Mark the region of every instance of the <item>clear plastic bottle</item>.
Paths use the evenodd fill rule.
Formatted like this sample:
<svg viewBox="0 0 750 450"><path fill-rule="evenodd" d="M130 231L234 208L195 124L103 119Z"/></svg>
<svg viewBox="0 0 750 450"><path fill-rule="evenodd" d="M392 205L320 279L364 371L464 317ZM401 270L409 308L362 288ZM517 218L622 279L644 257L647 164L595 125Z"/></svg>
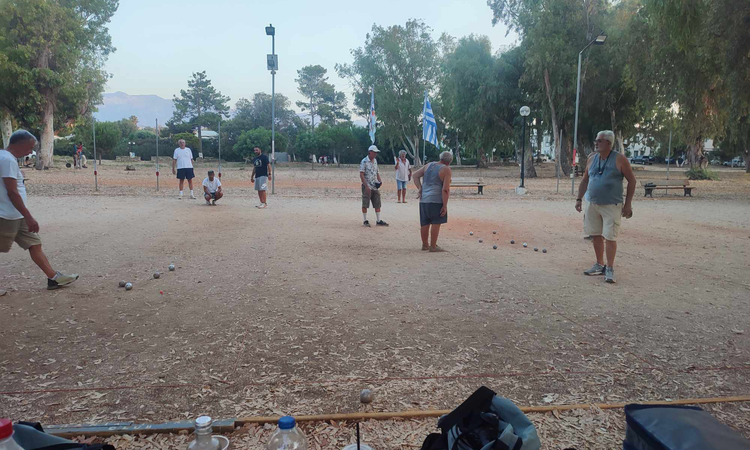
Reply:
<svg viewBox="0 0 750 450"><path fill-rule="evenodd" d="M188 445L188 450L221 450L221 444L219 440L212 436L212 419L208 416L200 416L195 421L195 432L194 430L195 439Z"/></svg>
<svg viewBox="0 0 750 450"><path fill-rule="evenodd" d="M285 416L280 419L278 423L278 428L271 437L267 445L267 450L307 450L307 444L306 437L296 425L295 417L289 416Z"/></svg>
<svg viewBox="0 0 750 450"><path fill-rule="evenodd" d="M13 438L13 430L12 421L8 419L2 418L0 421L0 450L24 450L21 446L17 444Z"/></svg>

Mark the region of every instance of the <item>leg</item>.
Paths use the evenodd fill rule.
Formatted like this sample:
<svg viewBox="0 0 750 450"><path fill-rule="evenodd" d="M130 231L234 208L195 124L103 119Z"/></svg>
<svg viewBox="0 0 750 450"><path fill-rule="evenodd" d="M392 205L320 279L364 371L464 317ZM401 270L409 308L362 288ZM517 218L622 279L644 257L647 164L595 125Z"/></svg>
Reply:
<svg viewBox="0 0 750 450"><path fill-rule="evenodd" d="M29 247L29 252L32 259L39 267L45 274L48 278L52 278L56 275L56 271L52 268L45 254L43 253L41 244Z"/></svg>
<svg viewBox="0 0 750 450"><path fill-rule="evenodd" d="M597 263L604 266L604 239L602 235L598 235L593 237L593 244L596 256Z"/></svg>
<svg viewBox="0 0 750 450"><path fill-rule="evenodd" d="M184 185L184 179L180 179L179 182L179 190L182 191L183 191Z"/></svg>
<svg viewBox="0 0 750 450"><path fill-rule="evenodd" d="M263 190L265 191L259 191L259 195L261 203L266 204L267 202L267 191Z"/></svg>
<svg viewBox="0 0 750 450"><path fill-rule="evenodd" d="M193 185L192 178L188 179L188 185L190 190L192 191L193 189Z"/></svg>
<svg viewBox="0 0 750 450"><path fill-rule="evenodd" d="M422 250L425 250L429 248L429 244L428 242L430 225L424 225L426 226L422 226L420 230L421 234L422 246Z"/></svg>
<svg viewBox="0 0 750 450"><path fill-rule="evenodd" d="M430 246L431 248L435 248L436 246L439 233L441 224L432 224L431 227Z"/></svg>
<svg viewBox="0 0 750 450"><path fill-rule="evenodd" d="M215 196L215 200L217 200L217 201L223 197L223 193L221 192L217 192Z"/></svg>
<svg viewBox="0 0 750 450"><path fill-rule="evenodd" d="M405 185L404 184L404 189L401 191L403 192L402 197L402 203L406 203L407 190Z"/></svg>
<svg viewBox="0 0 750 450"><path fill-rule="evenodd" d="M613 267L615 259L617 248L617 242L615 241L606 240L606 247L607 267Z"/></svg>

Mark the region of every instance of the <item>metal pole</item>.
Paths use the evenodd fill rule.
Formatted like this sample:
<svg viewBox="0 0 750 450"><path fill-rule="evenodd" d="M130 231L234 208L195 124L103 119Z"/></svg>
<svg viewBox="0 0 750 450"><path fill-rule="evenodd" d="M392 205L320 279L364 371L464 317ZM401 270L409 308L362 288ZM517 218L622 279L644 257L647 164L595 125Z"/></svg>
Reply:
<svg viewBox="0 0 750 450"><path fill-rule="evenodd" d="M520 187L522 188L524 187L525 171L525 152L526 130L526 119L527 118L523 117L523 121L522 144L522 149L521 172L521 183Z"/></svg>
<svg viewBox="0 0 750 450"><path fill-rule="evenodd" d="M571 190L571 194L574 195L575 183L575 158L577 153L578 135L578 127L579 107L580 99L581 77L582 54L585 49L579 52L578 65L577 85L576 98L575 119L574 126L574 135L573 152L571 168L571 179L572 183Z"/></svg>
<svg viewBox="0 0 750 450"><path fill-rule="evenodd" d="M423 139L423 162L422 160L423 166L426 165L426 140Z"/></svg>
<svg viewBox="0 0 750 450"><path fill-rule="evenodd" d="M218 156L219 160L218 165L218 174L219 180L221 177L221 133L220 135L221 129L221 118L220 116L218 127L218 143L219 141L218 148Z"/></svg>
<svg viewBox="0 0 750 450"><path fill-rule="evenodd" d="M667 165L667 179L669 179L669 173L671 149L672 135L672 131L670 128L669 143ZM665 189L665 194L667 194L669 190Z"/></svg>
<svg viewBox="0 0 750 450"><path fill-rule="evenodd" d="M158 147L159 141L159 136L158 119L155 119L156 141L156 187L158 192L159 190L159 151Z"/></svg>
<svg viewBox="0 0 750 450"><path fill-rule="evenodd" d="M272 70L272 135L272 162L271 160L272 168L272 195L275 194L275 181L276 177L275 162L275 75L276 71ZM272 37L272 55L275 55L275 31Z"/></svg>
<svg viewBox="0 0 750 450"><path fill-rule="evenodd" d="M95 134L95 127L96 121L92 114L93 137L94 157L94 164L95 186L95 191L98 191L98 182L97 161L96 147Z"/></svg>

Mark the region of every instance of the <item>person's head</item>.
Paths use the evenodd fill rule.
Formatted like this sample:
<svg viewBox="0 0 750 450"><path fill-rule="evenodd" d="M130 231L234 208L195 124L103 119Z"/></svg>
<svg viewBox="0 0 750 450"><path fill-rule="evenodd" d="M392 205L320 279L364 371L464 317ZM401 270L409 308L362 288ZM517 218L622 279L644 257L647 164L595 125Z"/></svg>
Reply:
<svg viewBox="0 0 750 450"><path fill-rule="evenodd" d="M208 174L208 179L211 181L213 181L215 174L213 170L209 170L207 174Z"/></svg>
<svg viewBox="0 0 750 450"><path fill-rule="evenodd" d="M262 154L262 150L258 147L255 147L254 149L254 153L258 156L260 156Z"/></svg>
<svg viewBox="0 0 750 450"><path fill-rule="evenodd" d="M371 145L368 149L368 155L370 160L374 160L377 156L377 155L380 151L375 145Z"/></svg>
<svg viewBox="0 0 750 450"><path fill-rule="evenodd" d="M407 152L404 150L400 150L399 153L399 158L403 160L404 159L406 158Z"/></svg>
<svg viewBox="0 0 750 450"><path fill-rule="evenodd" d="M186 148L186 141L182 139L181 138L178 142L179 147L182 149Z"/></svg>
<svg viewBox="0 0 750 450"><path fill-rule="evenodd" d="M9 144L6 150L7 150L17 158L25 157L27 155L31 154L38 141L34 135L25 130L18 130L10 135Z"/></svg>
<svg viewBox="0 0 750 450"><path fill-rule="evenodd" d="M439 158L440 162L446 166L450 165L453 159L453 154L449 151L444 151L440 153Z"/></svg>
<svg viewBox="0 0 750 450"><path fill-rule="evenodd" d="M600 152L607 152L611 150L614 144L615 136L613 132L609 130L603 130L598 133L594 143L595 145L595 151Z"/></svg>

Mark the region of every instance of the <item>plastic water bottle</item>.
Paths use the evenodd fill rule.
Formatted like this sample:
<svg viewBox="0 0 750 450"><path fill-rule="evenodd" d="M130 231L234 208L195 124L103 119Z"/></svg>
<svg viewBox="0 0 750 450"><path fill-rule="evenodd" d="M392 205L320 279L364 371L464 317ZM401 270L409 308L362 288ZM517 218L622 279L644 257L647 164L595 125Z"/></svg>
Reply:
<svg viewBox="0 0 750 450"><path fill-rule="evenodd" d="M188 450L220 450L221 444L219 440L212 436L212 419L208 416L200 416L194 421L195 429L194 433L196 438L188 445Z"/></svg>
<svg viewBox="0 0 750 450"><path fill-rule="evenodd" d="M0 421L0 450L24 450L21 446L17 444L13 438L13 430L12 421L8 419L2 418Z"/></svg>
<svg viewBox="0 0 750 450"><path fill-rule="evenodd" d="M289 416L285 416L280 419L278 423L278 428L271 437L267 445L267 450L307 450L307 444L306 437L296 425L295 417Z"/></svg>

